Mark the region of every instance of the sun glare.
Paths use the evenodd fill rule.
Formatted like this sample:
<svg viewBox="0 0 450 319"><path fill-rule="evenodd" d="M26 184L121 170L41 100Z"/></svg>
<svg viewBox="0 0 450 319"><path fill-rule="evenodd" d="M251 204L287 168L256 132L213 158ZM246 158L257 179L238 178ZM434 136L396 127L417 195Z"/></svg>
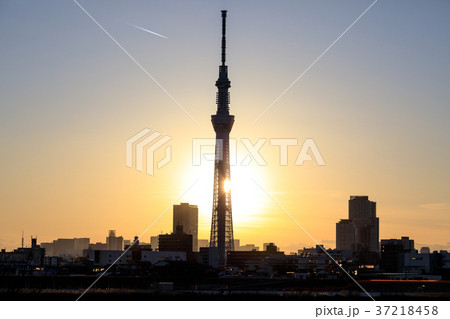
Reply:
<svg viewBox="0 0 450 319"><path fill-rule="evenodd" d="M228 179L226 179L224 183L224 188L225 192L228 192L226 193L230 192L231 188L231 181Z"/></svg>
<svg viewBox="0 0 450 319"><path fill-rule="evenodd" d="M231 166L231 179L225 181L224 188L226 192L231 192L231 198L233 213L233 220L236 224L247 223L254 223L262 213L264 208L262 204L265 199L265 196L253 181L254 178L259 182L264 183L264 175L259 172L257 168L250 166ZM188 181L198 179L198 182L191 192L189 192L183 200L199 206L199 212L206 223L210 223L213 193L214 163L206 163L200 167L197 167L190 172Z"/></svg>

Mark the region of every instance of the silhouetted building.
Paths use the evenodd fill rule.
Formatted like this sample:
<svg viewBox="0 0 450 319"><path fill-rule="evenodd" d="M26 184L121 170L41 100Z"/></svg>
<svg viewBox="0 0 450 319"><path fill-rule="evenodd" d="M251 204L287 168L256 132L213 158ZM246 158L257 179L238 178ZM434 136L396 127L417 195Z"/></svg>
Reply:
<svg viewBox="0 0 450 319"><path fill-rule="evenodd" d="M336 279L341 272L340 268L336 266L336 263L328 256L330 256L340 265L345 269L350 272L355 266L352 252L349 250L336 250L328 249L326 254L324 251L322 245L317 245L313 248L304 248L298 251L298 261L297 278L321 278Z"/></svg>
<svg viewBox="0 0 450 319"><path fill-rule="evenodd" d="M375 252L379 250L379 218L376 217L376 203L368 200L368 196L351 196L349 202L349 218L342 220L336 224L336 248L339 250L351 250L355 252L366 251L373 251Z"/></svg>
<svg viewBox="0 0 450 319"><path fill-rule="evenodd" d="M150 243L153 249L153 250L157 250L159 245L159 237L157 236L151 236L150 239Z"/></svg>
<svg viewBox="0 0 450 319"><path fill-rule="evenodd" d="M60 266L63 260L63 258L62 257L52 256L46 256L44 259L44 266L47 268L55 268Z"/></svg>
<svg viewBox="0 0 450 319"><path fill-rule="evenodd" d="M138 250L136 249L145 250L152 250L152 248L150 244L149 243L145 243L140 241L138 236L136 236L135 235L134 240L124 240L124 248L125 250L128 249L128 248ZM130 247L131 245L131 248Z"/></svg>
<svg viewBox="0 0 450 319"><path fill-rule="evenodd" d="M238 267L242 269L246 268L250 265L257 265L262 263L267 257L276 255L277 256L285 256L284 252L280 252L277 246L273 243L264 244L265 250L263 251L255 251L257 250L249 251L229 251L227 258L227 265L230 266Z"/></svg>
<svg viewBox="0 0 450 319"><path fill-rule="evenodd" d="M132 260L136 261L140 261L142 258L142 252L147 251L152 251L152 248L150 244L146 243L141 243L139 240L138 236L135 236L133 241L129 241L130 243L123 248L131 252Z"/></svg>
<svg viewBox="0 0 450 319"><path fill-rule="evenodd" d="M46 252L46 256L54 256L61 257L67 259L79 257L83 256L83 250L89 249L90 243L90 238L59 238L51 243L41 243L41 247L45 248Z"/></svg>
<svg viewBox="0 0 450 319"><path fill-rule="evenodd" d="M275 254L279 253L279 250L277 246L273 243L267 243L269 244L265 244L264 250L269 254Z"/></svg>
<svg viewBox="0 0 450 319"><path fill-rule="evenodd" d="M182 203L179 205L173 205L173 232L175 233L178 226L182 226L185 233L192 235L193 243L193 251L198 251L198 207L195 205L189 205L189 203Z"/></svg>
<svg viewBox="0 0 450 319"><path fill-rule="evenodd" d="M32 237L31 242L31 248L19 248L11 252L7 252L3 249L0 253L0 271L3 267L3 271L4 273L8 272L4 269L11 269L15 271L24 270L32 270L36 267L43 266L44 264L45 253L45 249L37 245L37 239Z"/></svg>
<svg viewBox="0 0 450 319"><path fill-rule="evenodd" d="M98 243L93 243L89 245L89 249L92 250L107 250L107 245L106 243L96 242Z"/></svg>
<svg viewBox="0 0 450 319"><path fill-rule="evenodd" d="M115 263L115 265L127 265L139 263L147 263L154 264L160 261L186 261L186 252L176 252L172 251L162 252L142 250L143 251L135 250L136 251L130 250L125 253L121 250L86 250L86 258L90 261L96 266L107 266Z"/></svg>
<svg viewBox="0 0 450 319"><path fill-rule="evenodd" d="M414 241L409 239L409 237L403 237L400 239L385 239L381 240L381 258L380 265L381 269L385 272L392 273L400 273L404 271L405 263L405 254L414 252Z"/></svg>
<svg viewBox="0 0 450 319"><path fill-rule="evenodd" d="M123 250L124 248L124 241L122 236L117 237L116 235L116 231L114 230L110 230L109 232L109 236L106 238L107 250Z"/></svg>
<svg viewBox="0 0 450 319"><path fill-rule="evenodd" d="M412 251L404 254L404 272L409 274L420 275L430 274L431 264L431 256L428 252L423 254L416 251Z"/></svg>
<svg viewBox="0 0 450 319"><path fill-rule="evenodd" d="M235 239L234 242L234 250L237 251L259 251L259 247L253 244L240 245L240 241L239 239Z"/></svg>
<svg viewBox="0 0 450 319"><path fill-rule="evenodd" d="M401 237L401 241L403 248L404 252L410 252L415 250L414 244L414 240L410 239L408 238L410 237Z"/></svg>
<svg viewBox="0 0 450 319"><path fill-rule="evenodd" d="M199 252L197 256L197 262L201 264L208 265L209 265L209 247L200 247L199 250Z"/></svg>
<svg viewBox="0 0 450 319"><path fill-rule="evenodd" d="M343 250L348 250L353 251L355 246L355 227L356 227L352 221L348 219L343 219L336 224L336 249Z"/></svg>
<svg viewBox="0 0 450 319"><path fill-rule="evenodd" d="M185 252L190 254L193 252L192 237L194 237L190 234L183 233L183 226L177 226L176 230L177 231L171 234L159 235L159 251L164 251Z"/></svg>
<svg viewBox="0 0 450 319"><path fill-rule="evenodd" d="M227 265L233 267L237 267L242 269L249 265L254 264L260 264L267 256L267 252L261 251L229 251L227 258Z"/></svg>
<svg viewBox="0 0 450 319"><path fill-rule="evenodd" d="M404 262L404 257L403 246L400 240L381 240L381 261L380 265L381 269L385 272L392 273L396 273L403 272Z"/></svg>

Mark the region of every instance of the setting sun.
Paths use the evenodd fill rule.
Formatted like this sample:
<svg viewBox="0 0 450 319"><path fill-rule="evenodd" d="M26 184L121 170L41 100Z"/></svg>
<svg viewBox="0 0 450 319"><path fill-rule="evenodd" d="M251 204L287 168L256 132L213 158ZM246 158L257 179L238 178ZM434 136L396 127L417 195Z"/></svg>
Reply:
<svg viewBox="0 0 450 319"><path fill-rule="evenodd" d="M231 188L231 182L228 178L227 180L225 180L224 186L225 192L228 192L226 193L230 192Z"/></svg>

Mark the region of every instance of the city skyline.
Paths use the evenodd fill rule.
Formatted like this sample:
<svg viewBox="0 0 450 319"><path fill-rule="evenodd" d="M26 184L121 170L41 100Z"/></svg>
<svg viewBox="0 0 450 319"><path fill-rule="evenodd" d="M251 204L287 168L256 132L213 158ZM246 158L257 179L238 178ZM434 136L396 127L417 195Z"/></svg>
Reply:
<svg viewBox="0 0 450 319"><path fill-rule="evenodd" d="M350 196L348 211L348 219L341 219L336 225L336 244L334 248L319 242L319 244L327 249L346 250L356 254L360 252L380 252L380 247L383 243L397 239L379 238L379 219L376 215L376 202L370 201L367 196ZM83 249L112 250L126 250L126 247L139 242L146 245L151 244L152 250L159 250L159 243L153 244L153 238L163 235L170 236L168 232L162 232L158 236L136 235L133 240L126 239L122 236L116 236L116 230L109 230L105 242L90 242L90 237L76 238L58 238L51 242L40 242L41 246L46 249L46 256L58 256L57 251L70 251L74 249L78 251L77 256L83 256ZM172 235L178 233L192 235L192 252L198 252L200 247L210 247L207 239L198 238L198 206L187 203L173 204L172 220L173 225ZM234 244L233 251L244 251L259 250L259 246L248 242L241 246L240 239L233 239ZM435 248L418 243L420 251L440 251L443 247ZM22 248L32 247L32 242L37 242L37 237L31 236L30 246L23 244L27 242L22 234ZM296 254L303 249L313 249L309 246L304 245L287 252ZM262 246L264 251L266 245L273 243L268 236ZM150 239L148 243L144 243L146 238ZM402 240L410 236L401 236ZM414 249L414 240L412 240L412 249ZM205 245L199 244L206 241Z"/></svg>
<svg viewBox="0 0 450 319"><path fill-rule="evenodd" d="M416 245L450 248L447 232L450 223L449 170L445 167L449 161L448 59L450 49L445 33L450 25L445 16L450 4L439 3L432 8L419 2L377 3L330 50L326 55L255 124L251 124L372 2L349 1L347 5L292 2L280 7L266 1L258 7L234 1L226 4L180 3L180 14L165 4L140 4L132 10L118 2L107 8L103 3L80 2L186 109L200 123L199 127L150 79L121 50L80 8L70 2L49 7L45 5L2 3L0 26L4 29L1 66L7 76L1 78L2 107L0 112L1 148L1 204L0 248L19 248L22 230L47 242L59 237L89 237L96 241L104 238L105 230L116 229L127 239L139 234L200 177L199 181L178 202L190 202L199 208L199 238L209 238L213 163L209 161L195 168L186 154L191 154L191 139L212 137L208 115L215 109L213 83L220 54L217 15L224 8L230 11L229 46L233 53L229 59L233 80L233 109L240 119L233 129L232 138L248 138L254 143L260 138L298 138L300 145L291 148L288 166L279 165L278 149L273 146L262 150L269 165L231 166L235 237L246 243L262 244L267 234L283 251L295 251L294 247L315 245L253 181L266 190L322 244L334 246L334 226L347 212L346 203L349 195L368 195L377 201L380 221L380 238L399 238L406 235L416 239ZM146 126L173 137L173 160L151 177L124 165L124 141ZM313 137L328 165L321 167L312 162L299 166L293 165L303 139ZM154 236L172 229L171 218L164 216L145 236ZM168 37L162 39L127 25L131 22Z"/></svg>

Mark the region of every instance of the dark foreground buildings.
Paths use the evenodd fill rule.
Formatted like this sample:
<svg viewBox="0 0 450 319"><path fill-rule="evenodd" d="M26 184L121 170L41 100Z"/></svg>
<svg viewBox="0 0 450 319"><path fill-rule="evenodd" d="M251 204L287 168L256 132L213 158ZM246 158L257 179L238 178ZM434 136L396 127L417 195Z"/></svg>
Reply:
<svg viewBox="0 0 450 319"><path fill-rule="evenodd" d="M22 247L15 250L11 252L7 252L3 249L0 253L0 272L20 274L19 273L25 271L33 270L42 266L44 266L45 256L45 249L40 247L37 243L37 239L32 237L31 244L31 248L26 248Z"/></svg>
<svg viewBox="0 0 450 319"><path fill-rule="evenodd" d="M198 205L191 205L188 203L181 203L178 205L173 205L173 233L177 232L177 227L182 226L184 233L192 235L192 247L193 251L198 251Z"/></svg>
<svg viewBox="0 0 450 319"><path fill-rule="evenodd" d="M176 226L176 231L171 234L159 235L159 251L170 251L185 252L192 255L193 249L193 245L192 240L193 236L190 234L186 234L183 230L183 226Z"/></svg>

